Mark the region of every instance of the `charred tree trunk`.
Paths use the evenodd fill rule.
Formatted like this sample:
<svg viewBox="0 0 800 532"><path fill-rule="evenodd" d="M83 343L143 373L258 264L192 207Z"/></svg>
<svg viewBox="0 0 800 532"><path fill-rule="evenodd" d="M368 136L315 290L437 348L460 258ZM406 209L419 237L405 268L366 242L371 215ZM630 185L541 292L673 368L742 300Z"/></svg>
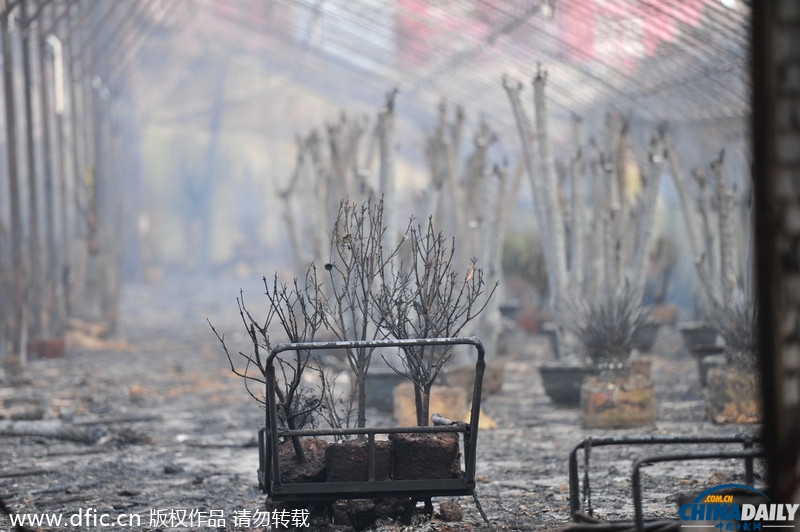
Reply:
<svg viewBox="0 0 800 532"><path fill-rule="evenodd" d="M544 202L544 214L547 220L547 231L551 233L550 237L553 248L553 258L552 269L548 273L554 277L553 283L554 293L552 294L554 306L556 310L560 307L560 303L566 293L567 281L566 243L564 221L560 200L558 196L559 189L551 151L548 126L545 94L546 74L540 68L533 80L535 117L536 123L536 133L541 169L540 173L546 198Z"/></svg>
<svg viewBox="0 0 800 532"><path fill-rule="evenodd" d="M417 413L417 424L420 426L428 426L429 422L430 397L431 393L431 384L426 385L415 386L415 398Z"/></svg>
<svg viewBox="0 0 800 532"><path fill-rule="evenodd" d="M608 116L603 142L591 144L592 154L586 152L581 144L579 120L574 122L576 149L571 161L556 168L550 146L545 93L546 78L541 69L533 79L535 134L520 99L521 85L503 81L513 110L522 148L522 157L531 182L534 209L547 267L550 302L559 325L559 345L572 338L564 333L577 323L573 311L588 301L610 302L623 293L639 309L644 291L646 265L651 247L656 200L658 194L662 164L652 164L646 171L640 167L638 176L632 176L633 164L629 155L626 120L619 116ZM630 177L638 177L644 184L643 190L637 193L629 184Z"/></svg>
<svg viewBox="0 0 800 532"><path fill-rule="evenodd" d="M549 229L549 222L542 204L545 196L543 181L534 153L534 137L532 125L521 101L520 94L522 90L522 83L513 83L506 78L503 83L511 104L521 145L522 157L530 183L533 196L533 208L543 249L548 250L553 249L552 242L552 235ZM555 270L554 252L545 252L544 257L548 274L548 290L551 306L557 295L557 289L555 283L555 275L549 274Z"/></svg>
<svg viewBox="0 0 800 532"><path fill-rule="evenodd" d="M582 122L577 116L573 116L573 133L576 152L570 162L569 171L572 193L571 215L572 223L572 229L570 233L571 253L571 261L570 268L573 273L574 284L583 289L586 276L585 255L587 232L586 196L585 183L585 160L582 147Z"/></svg>
<svg viewBox="0 0 800 532"><path fill-rule="evenodd" d="M654 237L655 209L663 173L664 159L664 145L657 137L653 142L646 167L643 164L642 176L644 180L644 186L637 209L637 218L634 222L641 227L635 233L636 239L634 247L634 254L631 261L632 271L632 285L635 291L635 298L638 302L643 297L646 280L646 268L649 251L652 247Z"/></svg>
<svg viewBox="0 0 800 532"><path fill-rule="evenodd" d="M702 286L707 287L703 292L715 300L719 299L721 290L717 283L718 279L711 275L707 266L708 262L704 251L707 247L702 244L702 227L695 211L692 207L693 203L690 193L686 173L680 161L673 140L664 127L662 131L662 137L665 147L670 170L676 186L682 206L682 211L695 267Z"/></svg>
<svg viewBox="0 0 800 532"><path fill-rule="evenodd" d="M25 421L21 420L1 420L0 425L0 435L7 436L28 436L54 438L88 444L95 444L108 432L106 428L100 425L82 425L68 424L58 420Z"/></svg>
<svg viewBox="0 0 800 532"><path fill-rule="evenodd" d="M396 178L394 144L395 116L395 101L397 93L397 88L387 94L385 106L378 115L378 130L380 161L379 176L379 189L384 201L384 208L383 219L386 226L383 245L387 249L394 249L397 244L399 234L395 212L396 198Z"/></svg>

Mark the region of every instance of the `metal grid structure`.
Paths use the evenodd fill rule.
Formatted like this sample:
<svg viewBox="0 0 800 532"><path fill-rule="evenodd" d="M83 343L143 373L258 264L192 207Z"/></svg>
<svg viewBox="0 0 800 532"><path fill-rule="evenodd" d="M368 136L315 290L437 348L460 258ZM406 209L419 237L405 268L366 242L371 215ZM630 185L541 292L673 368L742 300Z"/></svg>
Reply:
<svg viewBox="0 0 800 532"><path fill-rule="evenodd" d="M265 424L259 432L259 482L263 491L276 501L296 501L391 497L429 498L435 496L474 495L477 440L483 377L485 369L485 351L482 343L477 337L464 338L443 338L295 343L277 344L271 350L266 360L266 413ZM473 346L477 351L470 423L448 423L440 426L408 427L321 429L290 430L279 426L275 385L275 360L282 353L289 351L305 351L331 349L426 346L452 346L456 345ZM402 433L422 433L431 434L452 433L461 434L464 454L464 475L460 478L439 479L375 480L376 462L375 437L379 434L398 434ZM351 436L349 435L367 436L368 472L367 479L363 481L335 482L282 482L280 455L277 451L280 439L296 437Z"/></svg>
<svg viewBox="0 0 800 532"><path fill-rule="evenodd" d="M202 0L195 5L194 27L221 53L248 51L266 68L287 68L298 81L323 87L335 97L340 92L379 102L384 92L397 85L411 112L431 114L441 96L505 123L511 122L499 82L504 74L527 82L539 62L550 72L552 112L558 116L591 115L599 108L620 107L643 119L685 121L741 119L748 113L747 26L749 6L741 0L654 1L650 0L509 0L497 3L486 0L452 3L430 0L332 1L292 0L222 2Z"/></svg>
<svg viewBox="0 0 800 532"><path fill-rule="evenodd" d="M632 125L649 130L666 119L678 130L679 149L696 151L693 160L705 165L710 154L735 141L737 150L745 152L749 111L748 54L749 3L745 0L485 0L350 0L1 0L0 5L4 79L1 144L8 160L0 172L0 187L18 192L0 196L0 220L17 242L25 225L9 206L48 190L64 190L62 206L44 210L59 213L61 227L74 227L99 193L97 206L108 205L107 196L124 196L140 203L142 175L143 130L179 122L177 136L198 145L223 119L219 104L254 108L266 98L290 99L299 86L313 89L328 105L332 114L311 113L317 122L359 102L362 109L380 107L388 90L399 87L398 114L414 129L414 136L397 134L402 156L422 167L424 156L418 142L420 130L432 130L440 99L464 106L470 121L484 114L500 139L496 155L515 160L519 143L510 107L502 87L503 75L526 83L541 64L548 72L548 98L554 147L571 141L570 115L575 114L598 126L610 109L626 114ZM270 158L274 181L282 177L293 137L311 125L241 111L236 119L226 114L223 121L243 120L240 131L258 129L258 141L281 139ZM282 85L272 92L242 86L241 77L230 82L238 93L222 95L225 69L232 64L263 74L260 81ZM31 242L47 239L44 228L31 227ZM115 215L115 208L91 214L94 220ZM14 255L15 270L34 259ZM99 189L92 192L85 184L90 173ZM30 200L30 215L37 219L36 200ZM209 68L197 75L209 61L224 72Z"/></svg>
<svg viewBox="0 0 800 532"><path fill-rule="evenodd" d="M9 160L0 179L14 181L12 174L44 174L46 163L29 159L52 152L62 140L64 157L53 157L53 167L61 163L77 182L90 170L115 163L98 160L110 149L94 146L93 134L106 127L136 131L158 106L214 97L197 89L193 69L210 56L225 64L239 64L266 73L282 72L295 85L314 87L329 100L332 110L359 101L373 107L383 104L384 93L398 86L400 114L423 128L432 126L440 98L465 106L472 119L482 112L512 152L518 146L508 103L500 82L504 75L527 83L540 63L549 73L549 104L554 132L567 138L571 113L596 121L612 108L649 127L665 119L685 129L681 133L702 140L715 133L708 146L716 153L731 138L746 142L749 111L749 22L751 10L749 0L470 0L229 0L1 0L4 78L2 117L6 125L0 138ZM48 149L44 140L57 134L42 131L49 126L64 137ZM46 92L39 102L23 102L22 94ZM60 89L40 89L56 84L56 75L65 81ZM174 64L177 51L188 64ZM56 127L54 113L64 122Z"/></svg>
<svg viewBox="0 0 800 532"><path fill-rule="evenodd" d="M586 438L573 447L568 456L570 499L570 514L574 522L578 520L584 503L591 519L593 510L591 505L590 462L592 448L611 446L677 446L682 449L688 449L693 445L714 445L714 449L682 451L647 455L634 460L631 470L632 499L634 508L633 526L628 526L627 522L621 523L610 522L605 525L627 530L631 529L641 532L647 529L643 509L643 492L641 478L641 467L661 462L727 459L741 459L744 464L745 483L751 487L754 483L754 459L764 456L763 450L755 446L762 440L758 434L733 434L728 435L666 436L659 435L594 438ZM668 521L660 520L653 523L659 530L678 529L678 527ZM583 451L584 461L584 474L583 487L580 482L578 456L579 451ZM730 449L729 444L740 445L742 450Z"/></svg>

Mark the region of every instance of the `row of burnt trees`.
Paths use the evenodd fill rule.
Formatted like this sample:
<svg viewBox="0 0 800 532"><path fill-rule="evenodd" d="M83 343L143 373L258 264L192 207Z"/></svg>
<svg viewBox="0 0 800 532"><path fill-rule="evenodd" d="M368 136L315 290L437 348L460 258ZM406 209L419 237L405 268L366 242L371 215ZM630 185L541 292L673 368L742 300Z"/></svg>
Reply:
<svg viewBox="0 0 800 532"><path fill-rule="evenodd" d="M563 345L575 333L588 352L611 363L624 363L634 345L634 330L648 318L642 300L645 290L648 263L655 252L656 209L663 174L670 174L678 192L690 250L700 284L698 301L703 315L738 352L751 355L754 348L754 306L749 266L752 262L752 235L747 180L739 191L724 171L724 151L705 169L695 169L688 177L667 124L662 122L643 149L630 140L627 121L619 115L609 115L602 135L587 141L582 138L580 119L574 118L573 156L558 162L552 152L545 97L546 74L540 69L533 79L533 122L529 117L521 98L523 86L506 79L503 83L513 111L521 143L522 158L532 187L534 212L546 265L550 306L562 327L560 341L566 352L575 352L576 345Z"/></svg>
<svg viewBox="0 0 800 532"><path fill-rule="evenodd" d="M124 226L135 227L123 200L135 201L138 143L129 102L134 61L157 6L148 2L106 2L18 0L0 3L0 33L3 57L4 134L0 146L5 164L0 169L0 213L0 359L8 355L25 362L30 344L39 339L62 339L70 317L104 322L106 331L115 328L120 280Z"/></svg>
<svg viewBox="0 0 800 532"><path fill-rule="evenodd" d="M295 271L302 271L308 263L328 260L330 232L337 217L339 201L343 199L356 203L382 197L384 206L383 221L386 227L382 244L385 249L393 249L407 231L408 215L423 220L431 219L437 230L455 238L453 263L459 267L467 268L474 260L484 267L487 283L494 284L501 276L502 245L522 179L522 171L511 172L506 164L490 164L490 151L498 138L483 118L476 124L471 141L465 141L467 123L463 108L448 106L444 101L438 106L436 128L426 137L424 154L429 168L425 184L418 193L398 189L395 134L397 90L387 93L385 104L372 121L367 117L353 117L343 113L338 121L326 125L323 132L315 130L297 139L297 160L288 183L279 193L283 206L284 218L294 256ZM469 327L470 334L479 334L487 346L487 352L493 353L499 329L498 310L502 298L496 298L484 314ZM399 212L406 204L405 213Z"/></svg>
<svg viewBox="0 0 800 532"><path fill-rule="evenodd" d="M232 353L221 334L217 335L227 355L233 372L242 377L252 396L264 404L263 390L270 373L266 365L266 356L277 341L310 342L324 338L347 341L457 337L485 309L498 284L487 285L484 271L473 261L464 269L455 263L455 241L436 231L430 217L425 225L410 221L393 247L384 247L387 228L384 224L385 201L368 199L360 204L341 202L329 242L328 263L311 263L304 278L287 285L275 278L264 282L268 304L266 315L253 315L240 296L239 310L251 343L249 349ZM349 369L349 385L342 390L314 352L298 351L291 360L278 359L275 385L279 418L290 430L314 424L320 419L335 428L366 427L366 377L376 355L395 372L408 378L414 385L417 423L426 426L430 420L429 404L432 386L453 353L448 346L406 346L401 353L376 352L375 348L350 346L343 349ZM295 450L300 457L303 450L296 443Z"/></svg>
<svg viewBox="0 0 800 532"><path fill-rule="evenodd" d="M534 212L546 264L550 305L557 320L562 327L559 335L560 353L570 353L582 347L592 356L613 364L623 364L632 347L634 330L642 321L641 303L645 290L647 268L655 236L655 214L664 164L664 128L653 137L646 152L634 150L629 138L627 122L620 115L609 115L600 139L583 140L580 118L573 118L573 154L565 161L557 163L551 147L545 94L546 74L540 69L533 79L533 122L521 100L523 85L505 79L503 84L510 101L521 141L523 162L531 184ZM583 346L566 345L571 332L576 333ZM635 182L640 190L632 190Z"/></svg>
<svg viewBox="0 0 800 532"><path fill-rule="evenodd" d="M284 218L294 254L295 271L308 271L302 280L287 286L276 279L265 285L270 308L265 319L251 314L240 299L240 311L253 348L233 354L220 336L233 371L262 390L267 376L264 360L276 337L292 341L426 338L478 334L493 354L498 332L495 316L499 298L492 298L500 276L501 246L511 209L507 208L520 187L521 172L516 172L512 183L507 166L489 166L489 150L497 139L485 121L480 121L474 134L469 154L464 156L466 120L461 107L452 112L445 103L439 105L437 126L427 139L428 184L402 217L399 207L408 203L408 191L397 190L395 132L397 91L391 91L372 124L367 117L352 118L343 113L338 121L297 140L297 161L290 179L279 195L284 204ZM429 402L432 386L454 352L441 347L407 347L401 353L378 353L369 348L345 350L351 383L343 393L312 352L299 353L291 360L279 362L277 392L281 422L290 428L321 419L332 427L366 426L366 380L369 369L377 362L408 378L414 385L417 424L426 425L430 422ZM302 374L314 373L316 385L303 384ZM252 395L263 402L260 392L250 387Z"/></svg>
<svg viewBox="0 0 800 532"><path fill-rule="evenodd" d="M691 184L685 176L666 123L656 129L644 149L629 137L629 126L623 117L611 114L599 139L583 140L580 119L574 121L574 152L566 161L557 161L550 145L545 94L546 76L541 70L533 79L533 122L521 100L522 85L503 80L520 135L522 162L512 176L505 165L488 169L488 149L497 140L485 122L478 125L468 157L462 155L465 116L459 108L451 117L445 104L440 105L437 126L428 138L426 154L430 170L428 187L415 204L428 222L425 227L412 223L402 226L388 205L398 205L393 146L395 92L390 93L372 129L366 119L352 120L344 115L323 134L316 132L299 140L297 165L288 186L281 193L298 269L312 263L304 282L289 290L276 280L267 292L271 305L303 310L289 322L301 319L303 333L282 326L291 341L312 340L320 334L342 340L450 336L469 326L469 334L477 333L494 353L493 336L497 330L487 311L474 320L485 304L475 305L487 286L494 286L500 274L500 245L524 174L529 176L536 223L546 266L550 304L562 328L561 341L576 333L584 348L614 364L625 364L633 346L633 333L646 317L642 303L647 277L646 269L655 249L656 207L663 175L670 171L680 195L692 252L705 293L702 303L707 316L751 339L752 324L740 319L751 306L747 269L747 246L738 252L731 229L743 219L740 230L747 234L747 205L737 214L732 190L724 176L721 159L712 164L712 182L697 170ZM312 411L346 412L345 417L327 421L331 424L364 424L364 379L374 356L370 349L346 354L354 380L348 408L334 408L330 382L308 396L295 370L284 368L283 419L289 426ZM386 363L415 382L418 423L427 424L430 386L450 354L409 352ZM242 314L255 350L240 353L246 369L233 370L262 384L265 377L262 354L271 345L268 320L259 322L242 306ZM305 352L293 367L321 367ZM433 293L439 300L438 307L427 304ZM353 200L337 204L341 196ZM479 329L488 324L488 334ZM257 368L255 377L247 369Z"/></svg>
<svg viewBox="0 0 800 532"><path fill-rule="evenodd" d="M669 164L681 202L688 240L700 286L698 302L705 321L723 337L728 361L750 371L756 369L757 339L757 303L753 275L754 251L751 189L747 180L740 187L728 180L725 171L725 150L721 151L706 167L693 169L690 176L685 170L671 139L667 139L667 152Z"/></svg>

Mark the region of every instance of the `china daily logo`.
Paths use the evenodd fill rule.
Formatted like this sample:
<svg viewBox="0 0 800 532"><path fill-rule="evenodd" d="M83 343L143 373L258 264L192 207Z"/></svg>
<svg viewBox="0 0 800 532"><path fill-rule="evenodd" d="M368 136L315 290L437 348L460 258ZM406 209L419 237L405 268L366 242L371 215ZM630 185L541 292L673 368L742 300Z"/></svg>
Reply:
<svg viewBox="0 0 800 532"><path fill-rule="evenodd" d="M723 484L702 492L691 502L681 506L679 512L680 519L688 523L700 521L715 523L703 525L707 527L715 527L719 530L754 531L762 531L767 528L795 528L794 521L800 504L775 504L762 492L752 487L739 484ZM730 492L735 491L735 495Z"/></svg>

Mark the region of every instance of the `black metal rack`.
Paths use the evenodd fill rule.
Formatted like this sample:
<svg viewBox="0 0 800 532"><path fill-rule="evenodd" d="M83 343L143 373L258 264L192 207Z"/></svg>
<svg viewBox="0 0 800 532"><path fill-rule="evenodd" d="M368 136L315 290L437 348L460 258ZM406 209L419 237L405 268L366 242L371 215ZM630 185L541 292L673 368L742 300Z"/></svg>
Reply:
<svg viewBox="0 0 800 532"><path fill-rule="evenodd" d="M396 497L409 497L421 499L437 496L450 496L475 495L475 472L477 437L477 429L479 422L482 381L485 369L484 345L475 337L393 340L286 343L274 345L266 361L267 378L266 403L266 420L259 432L259 481L262 491L275 501L302 501ZM457 423L435 426L291 430L279 427L274 383L275 379L274 360L283 352L290 351L390 347L429 346L450 346L471 344L477 351L477 358L470 419L469 423ZM398 480L375 480L376 435L398 433L459 433L463 439L464 461L464 474L458 478ZM366 481L328 482L282 482L281 474L280 454L277 450L281 438L300 437L343 436L347 435L366 435L368 472Z"/></svg>
<svg viewBox="0 0 800 532"><path fill-rule="evenodd" d="M642 502L642 492L640 470L643 466L659 462L704 460L734 458L743 459L745 467L745 483L752 486L754 480L753 459L764 455L762 450L754 448L755 443L761 440L757 434L735 434L730 435L680 436L664 436L660 435L611 437L603 438L586 438L576 445L569 453L570 516L573 521L579 521L581 508L580 482L578 468L578 451L584 450L584 492L588 501L591 500L589 481L589 463L592 447L627 445L676 445L699 444L742 444L743 450L706 450L645 456L634 461L631 473L632 497L634 508L634 520L630 522L608 522L601 525L621 530L634 530L638 532L644 532L648 527L643 515ZM674 528L667 520L660 520L656 523L649 523L659 529L670 530ZM593 531L596 527L589 525Z"/></svg>

